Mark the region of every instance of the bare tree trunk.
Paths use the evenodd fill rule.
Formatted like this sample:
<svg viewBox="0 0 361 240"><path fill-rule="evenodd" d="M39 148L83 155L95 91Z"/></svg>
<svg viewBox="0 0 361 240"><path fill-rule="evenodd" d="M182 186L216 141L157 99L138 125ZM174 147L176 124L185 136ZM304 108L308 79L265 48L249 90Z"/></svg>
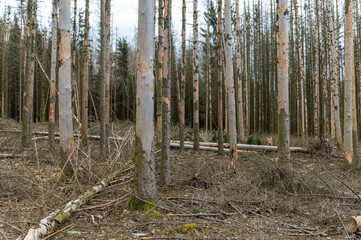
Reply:
<svg viewBox="0 0 361 240"><path fill-rule="evenodd" d="M37 0L28 0L27 13L27 55L26 78L26 82L24 96L24 110L23 115L24 119L23 122L22 145L25 147L31 144L32 127L33 119L33 102L34 82L35 60L35 55L34 51L36 38L36 24Z"/></svg>
<svg viewBox="0 0 361 240"><path fill-rule="evenodd" d="M100 1L101 7L101 44L100 69L101 73L100 82L100 103L99 107L100 115L100 138L101 136L100 145L101 155L103 159L107 156L107 152L106 117L106 68L106 59L106 46L107 38L105 18L106 18L105 13L106 4L106 0L102 0Z"/></svg>
<svg viewBox="0 0 361 240"><path fill-rule="evenodd" d="M345 7L346 18L345 35L346 36L345 41L345 85L344 110L345 108L344 115L344 159L347 164L352 165L353 163L353 155L352 136L353 132L352 105L352 97L353 95L352 90L353 68L353 9L352 0L347 0Z"/></svg>
<svg viewBox="0 0 361 240"><path fill-rule="evenodd" d="M318 0L315 0L315 5L316 5L315 9L316 21L316 27L315 52L315 79L314 100L315 103L314 106L315 113L314 111L315 129L315 134L316 138L320 136L322 131L321 130L321 126L319 121L321 120L320 111L320 96L319 92L320 82L320 69L319 65L320 53L320 46L319 41L320 43L319 30L319 25Z"/></svg>
<svg viewBox="0 0 361 240"><path fill-rule="evenodd" d="M110 40L111 42L110 33L110 28L111 20L110 22L111 12L111 0L106 0L105 3L105 47L104 51L105 73L104 75L105 79L105 124L106 138L108 138L110 134L110 81L111 62L110 57ZM106 152L108 152L108 142L106 139Z"/></svg>
<svg viewBox="0 0 361 240"><path fill-rule="evenodd" d="M338 146L342 146L342 138L340 118L339 98L336 67L337 63L336 51L335 40L335 33L333 17L333 4L332 0L327 0L327 12L329 28L329 38L331 50L330 61L331 88L331 95L332 111L331 125L332 123L331 129L335 129L335 133ZM352 75L350 79L352 81ZM352 58L351 61L352 63Z"/></svg>
<svg viewBox="0 0 361 240"><path fill-rule="evenodd" d="M59 0L59 26L61 37L59 48L59 124L60 146L60 158L62 166L64 166L64 173L68 174L68 173L72 174L73 172L72 164L75 164L76 155L73 134L72 109L71 106L71 50L70 27L70 0Z"/></svg>
<svg viewBox="0 0 361 240"><path fill-rule="evenodd" d="M238 86L237 90L238 90L237 98L238 122L238 135L241 142L244 142L245 140L244 119L243 114L244 116L243 109L243 87L241 73L241 35L239 9L239 0L236 0L236 28L237 44L236 48L237 66L237 73L236 77Z"/></svg>
<svg viewBox="0 0 361 240"><path fill-rule="evenodd" d="M304 86L304 81L305 83L304 74L303 55L302 53L301 40L299 22L298 9L297 4L297 0L293 0L295 12L296 24L296 43L298 51L298 62L299 92L299 109L301 117L300 122L301 120L301 132L302 136L306 136L305 117L305 107Z"/></svg>
<svg viewBox="0 0 361 240"><path fill-rule="evenodd" d="M181 71L181 82L180 87L181 103L181 107L180 112L181 110L180 121L181 125L180 126L180 151L183 152L184 150L184 138L185 118L185 83L186 79L185 78L186 58L185 53L186 55L186 0L182 0L182 50Z"/></svg>
<svg viewBox="0 0 361 240"><path fill-rule="evenodd" d="M209 13L210 15L209 8L209 0L207 0L207 16L206 14L207 20L207 26L206 45L206 55L207 53L206 64L207 68L206 70L207 74L206 81L206 109L205 126L205 130L208 131L209 109L209 93L210 67L210 22Z"/></svg>
<svg viewBox="0 0 361 240"><path fill-rule="evenodd" d="M73 30L72 49L72 73L71 71L72 77L71 83L72 85L72 109L73 119L74 117L73 125L77 125L77 120L76 122L75 117L78 117L78 110L76 104L77 100L76 99L77 97L76 80L77 82L76 77L75 71L76 65L76 32L77 32L76 28L77 20L76 21L77 15L77 0L74 0L73 19Z"/></svg>
<svg viewBox="0 0 361 240"><path fill-rule="evenodd" d="M163 86L162 88L163 74L163 46L164 34L163 30L164 22L163 14L164 8L164 1L168 1L166 0L159 0L159 7L158 12L159 10L158 25L158 51L157 78L157 110L156 115L157 119L156 120L157 128L156 126L157 135L156 133L157 139L157 148L161 149L162 137L162 92Z"/></svg>
<svg viewBox="0 0 361 240"><path fill-rule="evenodd" d="M222 27L222 0L218 0L218 10L217 8L218 16L218 31L217 35L218 45L217 54L218 84L218 151L219 155L223 155L224 151L223 142L224 144L223 133L223 104L222 81L223 77L222 72L223 65L222 60L223 60L222 47L222 36L223 32Z"/></svg>
<svg viewBox="0 0 361 240"><path fill-rule="evenodd" d="M278 162L280 165L284 165L286 161L290 160L290 150L289 107L289 92L288 83L289 79L288 70L288 64L289 60L288 55L288 27L289 17L288 4L288 0L279 0L278 12L279 16L278 48L278 116L279 125L278 136L278 157L279 155Z"/></svg>
<svg viewBox="0 0 361 240"><path fill-rule="evenodd" d="M164 89L163 96L163 104L162 108L163 112L162 121L163 121L162 136L162 150L161 173L161 185L171 185L170 162L170 142L171 106L171 43L171 0L165 0L165 5L164 7L165 11L164 18L165 16L164 33L164 52L163 85Z"/></svg>
<svg viewBox="0 0 361 240"><path fill-rule="evenodd" d="M193 55L193 119L194 127L193 125L194 135L194 150L198 150L199 148L199 81L198 83L199 77L199 69L198 40L198 0L193 0Z"/></svg>
<svg viewBox="0 0 361 240"><path fill-rule="evenodd" d="M136 127L135 160L135 194L142 198L155 200L157 196L155 172L154 151L154 135L153 131L154 127L154 103L153 99L154 91L154 77L153 73L154 55L154 0L139 0L138 21L138 40L137 85L137 95L136 99L137 103L136 114Z"/></svg>
<svg viewBox="0 0 361 240"><path fill-rule="evenodd" d="M226 87L228 94L228 108L229 124L230 146L230 168L234 170L238 168L237 155L237 131L236 116L235 95L233 69L233 62L232 41L231 18L231 0L225 0L225 35L226 33L225 40L226 72Z"/></svg>
<svg viewBox="0 0 361 240"><path fill-rule="evenodd" d="M5 71L6 73L5 67L6 69L6 36L7 32L6 13L6 11L7 13L6 6L5 7L3 22L3 41L2 60L2 68L1 87L1 116L2 118L6 118L6 108L5 85L6 79L5 81L6 76Z"/></svg>
<svg viewBox="0 0 361 240"><path fill-rule="evenodd" d="M81 113L82 121L81 119L82 125L81 133L82 135L82 143L83 147L88 145L88 89L89 67L89 0L86 0L85 13L84 39L83 59L82 80L82 95L81 93L82 99L82 115Z"/></svg>
<svg viewBox="0 0 361 240"><path fill-rule="evenodd" d="M356 85L355 66L355 54L353 54L353 69L352 74L353 72L352 81L352 120L353 120L352 124L352 128L353 132L352 131L353 147L353 166L356 170L359 166L360 160L358 142L358 131L357 114L356 95Z"/></svg>
<svg viewBox="0 0 361 240"><path fill-rule="evenodd" d="M52 13L52 38L51 61L51 73L50 96L49 119L49 143L50 149L54 154L55 150L55 114L56 94L56 78L57 76L56 71L57 67L57 63L58 33L58 17L57 19L58 0L53 0Z"/></svg>

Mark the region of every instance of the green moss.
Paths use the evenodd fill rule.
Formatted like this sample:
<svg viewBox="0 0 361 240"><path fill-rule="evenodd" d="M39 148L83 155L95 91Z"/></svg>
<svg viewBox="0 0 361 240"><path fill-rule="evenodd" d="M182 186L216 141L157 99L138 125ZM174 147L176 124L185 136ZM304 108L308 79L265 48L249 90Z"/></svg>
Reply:
<svg viewBox="0 0 361 240"><path fill-rule="evenodd" d="M65 193L69 193L74 192L75 188L74 190L74 186L68 185L69 186L65 186L63 189L64 194Z"/></svg>
<svg viewBox="0 0 361 240"><path fill-rule="evenodd" d="M133 196L127 202L127 204L128 210L132 211L149 212L155 209L155 206L153 205L156 205L154 201L145 199L145 201L140 200L137 198ZM147 203L148 202L150 203Z"/></svg>
<svg viewBox="0 0 361 240"><path fill-rule="evenodd" d="M200 211L200 209L196 207L192 206L192 207L186 209L193 213L199 213Z"/></svg>
<svg viewBox="0 0 361 240"><path fill-rule="evenodd" d="M246 144L253 145L262 145L262 143L259 137L255 135L251 135L251 136L247 138L246 143Z"/></svg>
<svg viewBox="0 0 361 240"><path fill-rule="evenodd" d="M54 220L61 224L62 223L64 223L68 218L69 216L70 215L64 212L60 212L54 219L56 219Z"/></svg>
<svg viewBox="0 0 361 240"><path fill-rule="evenodd" d="M189 229L192 230L193 230L199 227L198 226L197 224L185 224L184 226Z"/></svg>

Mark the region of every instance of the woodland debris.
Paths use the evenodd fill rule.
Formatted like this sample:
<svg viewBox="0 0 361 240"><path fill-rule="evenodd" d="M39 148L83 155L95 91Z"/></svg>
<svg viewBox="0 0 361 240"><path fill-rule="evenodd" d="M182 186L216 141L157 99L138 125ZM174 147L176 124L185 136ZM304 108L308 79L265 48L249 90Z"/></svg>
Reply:
<svg viewBox="0 0 361 240"><path fill-rule="evenodd" d="M354 216L356 217L351 217L347 218L344 222L345 227L348 233L355 233L360 231L361 227L361 216Z"/></svg>
<svg viewBox="0 0 361 240"><path fill-rule="evenodd" d="M71 213L77 210L83 205L106 187L112 181L116 178L122 173L129 162L124 164L121 168L104 178L98 185L92 187L83 194L76 199L69 202L61 208L54 211L40 221L39 225L30 229L23 237L19 237L18 240L22 239L25 240L36 240L40 239L40 237L53 231L56 225L64 223L69 217Z"/></svg>

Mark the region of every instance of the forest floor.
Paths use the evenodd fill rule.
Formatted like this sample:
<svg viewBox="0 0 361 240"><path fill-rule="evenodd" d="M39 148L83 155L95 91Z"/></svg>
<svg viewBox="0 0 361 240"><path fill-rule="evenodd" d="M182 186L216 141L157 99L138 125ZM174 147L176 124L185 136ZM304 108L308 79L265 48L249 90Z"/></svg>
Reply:
<svg viewBox="0 0 361 240"><path fill-rule="evenodd" d="M271 152L251 152L239 154L239 169L236 174L228 170L228 156L220 156L215 152L206 152L187 150L182 154L176 149L171 150L172 174L172 186L158 189L159 198L156 205L146 211L130 211L127 207L127 202L133 191L133 166L129 163L123 173L104 190L70 216L69 220L56 228L61 231L48 239L224 239L357 239L358 235L349 235L345 232L342 221L347 217L360 215L361 172L345 168L341 154L333 149L331 153L309 140L294 138L291 145L317 148L313 154L293 153L291 162L284 168L278 168L275 162L277 155ZM30 148L21 149L21 124L8 120L0 120L0 153L13 155L0 158L0 239L15 239L25 233L33 225L53 211L82 193L92 185L96 184L102 177L125 164L132 154L134 135L131 123L116 124L112 134L127 138L125 142L112 142L110 149L112 153L107 161L99 161L98 140L92 140L88 151L79 153L76 180L70 181L57 181L61 170L57 163L58 154L50 154L47 139L39 137ZM47 124L34 125L36 131L47 131ZM96 135L96 125L91 130ZM160 156L158 151L156 161L159 162Z"/></svg>

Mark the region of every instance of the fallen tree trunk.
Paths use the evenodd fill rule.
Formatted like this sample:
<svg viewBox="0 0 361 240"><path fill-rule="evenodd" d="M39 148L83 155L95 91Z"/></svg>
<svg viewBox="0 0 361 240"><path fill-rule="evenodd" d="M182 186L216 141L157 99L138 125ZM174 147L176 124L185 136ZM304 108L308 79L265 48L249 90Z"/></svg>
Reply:
<svg viewBox="0 0 361 240"><path fill-rule="evenodd" d="M344 222L345 227L348 233L355 233L360 231L361 227L361 216L357 216L355 217L351 217L347 218Z"/></svg>
<svg viewBox="0 0 361 240"><path fill-rule="evenodd" d="M214 147L204 146L200 145L199 150L208 151L218 151L218 147ZM175 142L171 142L170 145L170 147L177 148L181 147L180 146L180 144ZM190 144L186 144L185 143L184 148L189 149L193 149L193 143L192 145ZM240 153L251 152L251 151L238 150L237 152ZM231 150L226 148L225 147L224 152L229 153L230 151Z"/></svg>
<svg viewBox="0 0 361 240"><path fill-rule="evenodd" d="M237 144L237 149L245 150L262 151L276 151L278 150L278 146L258 145L238 144ZM307 153L310 152L306 149L299 147L290 147L290 151L295 152L302 152ZM200 146L212 147L216 147L218 150L218 143L210 143L200 142ZM193 145L193 142L187 141L185 141L185 144L194 146ZM180 144L180 141L171 141L171 143L178 144ZM229 143L224 143L224 147L229 148Z"/></svg>
<svg viewBox="0 0 361 240"><path fill-rule="evenodd" d="M30 229L24 236L20 236L17 240L23 239L26 240L38 240L42 236L50 233L54 231L56 225L64 223L68 219L72 212L76 211L78 209L97 194L101 191L112 181L116 178L124 171L126 166L131 162L129 161L120 168L120 169L114 172L106 177L97 185L92 187L83 194L76 199L69 202L61 208L51 213L46 217L40 220L39 225Z"/></svg>

